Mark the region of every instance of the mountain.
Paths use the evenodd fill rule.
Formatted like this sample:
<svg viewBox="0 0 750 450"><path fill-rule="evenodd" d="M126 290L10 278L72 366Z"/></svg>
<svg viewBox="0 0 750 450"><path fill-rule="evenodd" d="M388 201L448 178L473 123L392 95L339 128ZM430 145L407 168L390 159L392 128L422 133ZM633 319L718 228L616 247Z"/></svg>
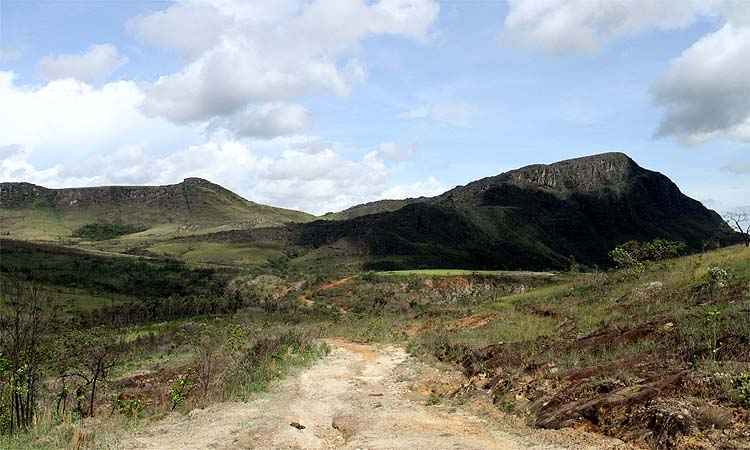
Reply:
<svg viewBox="0 0 750 450"><path fill-rule="evenodd" d="M289 222L302 222L311 220L314 216L301 212L272 207L251 202L220 186L200 178L187 178L181 183L162 186L116 186L52 189L28 183L0 183L0 217L3 234L21 238L50 238L70 236L72 232L83 225L96 223L130 225L136 225L142 228L160 227L163 231L198 231L202 230L248 228L279 225Z"/></svg>
<svg viewBox="0 0 750 450"><path fill-rule="evenodd" d="M319 218L326 220L342 220L351 219L367 215L385 212L395 211L409 204L424 202L429 200L429 197L420 197L418 198L411 198L396 200L387 199L370 202L354 206L336 213L327 213Z"/></svg>
<svg viewBox="0 0 750 450"><path fill-rule="evenodd" d="M699 249L707 242L730 240L732 233L718 214L680 192L679 188L664 175L641 167L624 153L608 153L541 165L532 165L457 187L439 196L405 204L395 210L362 215L339 221L320 221L288 226L291 231L290 241L301 248L340 248L365 256L369 268L398 268L433 267L558 269L567 267L572 260L589 265L608 265L608 251L625 241L661 238L683 241L692 249Z"/></svg>

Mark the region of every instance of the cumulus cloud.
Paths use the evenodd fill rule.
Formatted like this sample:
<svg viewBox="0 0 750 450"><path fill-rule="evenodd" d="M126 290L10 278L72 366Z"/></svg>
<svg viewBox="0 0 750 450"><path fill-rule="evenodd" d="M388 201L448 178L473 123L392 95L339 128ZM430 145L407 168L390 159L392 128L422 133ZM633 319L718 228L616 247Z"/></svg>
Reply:
<svg viewBox="0 0 750 450"><path fill-rule="evenodd" d="M413 145L407 146L399 145L393 142L387 142L379 145L377 150L375 151L374 155L384 160L398 162L409 160L415 155L416 149Z"/></svg>
<svg viewBox="0 0 750 450"><path fill-rule="evenodd" d="M215 6L198 2L183 2L174 4L167 9L149 14L139 16L130 20L126 24L126 28L143 42L162 48L176 50L188 58L198 56L219 43L224 28L232 24L232 16L223 13Z"/></svg>
<svg viewBox="0 0 750 450"><path fill-rule="evenodd" d="M592 52L597 50L609 42L650 30L670 30L684 28L705 17L720 18L721 26L717 31L706 34L671 62L668 69L652 86L651 93L656 105L664 109L664 115L656 132L657 137L671 136L687 144L699 143L715 137L725 137L750 142L750 35L750 4L745 0L683 0L676 8L673 0L539 0L511 0L502 38L516 44L534 47L553 52L572 51Z"/></svg>
<svg viewBox="0 0 750 450"><path fill-rule="evenodd" d="M38 170L28 161L30 154L29 149L16 145L0 146L0 181L21 181L37 183L42 183L56 180L59 177L60 167L54 167L43 170Z"/></svg>
<svg viewBox="0 0 750 450"><path fill-rule="evenodd" d="M730 0L681 0L678 5L672 0L509 0L509 12L504 21L504 31L501 35L501 40L518 45L533 47L552 52L573 51L589 52L598 50L601 46L611 41L636 34L651 29L668 30L684 28L690 25L702 16L714 14L739 2Z"/></svg>
<svg viewBox="0 0 750 450"><path fill-rule="evenodd" d="M387 141L360 157L348 156L355 150L343 151L335 144L303 134L308 118L306 110L297 104L267 103L229 117L223 126L235 132L205 133L202 126L188 124L178 125L157 117L146 116L138 107L145 96L136 83L125 81L111 82L97 87L72 79L57 80L35 87L17 85L13 73L0 71L0 123L4 124L0 138L0 181L28 181L48 187L62 187L119 184L131 185L176 183L189 176L204 177L227 187L254 201L320 213L382 198L394 185L390 164L411 157L414 148ZM426 184L399 187L399 193L420 195ZM258 138L290 133L296 136L264 140Z"/></svg>
<svg viewBox="0 0 750 450"><path fill-rule="evenodd" d="M117 48L110 44L92 45L83 54L65 54L44 57L39 64L40 71L49 80L72 78L82 81L92 82L106 79L117 69L128 62L128 58L120 54Z"/></svg>
<svg viewBox="0 0 750 450"><path fill-rule="evenodd" d="M340 210L361 203L384 198L401 198L442 193L442 185L434 178L406 185L393 185L389 167L373 151L360 158L348 158L330 147L314 152L307 152L293 146L283 150L276 156L262 156L244 142L213 137L205 142L162 156L154 156L138 145L124 146L106 155L97 156L72 164L40 169L30 162L30 151L19 146L0 147L0 178L4 181L27 181L51 187L121 184L133 185L178 183L187 176L202 177L223 185L256 202L319 213Z"/></svg>
<svg viewBox="0 0 750 450"><path fill-rule="evenodd" d="M55 80L41 86L32 87L19 85L13 72L0 72L0 121L2 128L0 135L0 145L20 145L48 151L52 154L66 155L106 148L121 143L123 139L147 139L151 136L173 135L177 128L163 121L150 119L138 110L144 95L135 83L127 81L111 82L99 87L94 87L86 83L71 79ZM134 136L133 130L138 130L138 137ZM187 134L183 128L181 134Z"/></svg>
<svg viewBox="0 0 750 450"><path fill-rule="evenodd" d="M180 51L187 59L187 64L178 72L162 76L147 89L144 110L150 114L161 116L178 123L201 121L232 114L259 103L286 101L311 92L328 92L347 96L353 84L363 79L366 72L364 66L356 57L358 46L368 37L384 34L398 35L417 40L427 40L440 8L435 0L381 0L374 2L356 0L343 2L336 0L253 2L234 0L187 0L172 5L165 10L133 19L128 27L146 42ZM189 28L181 25L188 18L192 24Z"/></svg>
<svg viewBox="0 0 750 450"><path fill-rule="evenodd" d="M301 105L275 102L252 106L230 116L215 120L212 127L227 129L240 137L251 137L268 139L280 136L284 136L302 133L310 127L311 119L309 111Z"/></svg>
<svg viewBox="0 0 750 450"><path fill-rule="evenodd" d="M426 105L422 105L401 113L398 117L405 120L430 120L439 123L452 126L461 127L469 126L471 117L473 114L473 108L465 102L444 102Z"/></svg>
<svg viewBox="0 0 750 450"><path fill-rule="evenodd" d="M666 73L653 85L652 92L656 104L664 108L665 114L657 130L657 136L673 136L685 142L692 143L702 142L714 137L724 136L743 141L750 141L750 25L736 24L729 22L717 31L704 36L672 61Z"/></svg>
<svg viewBox="0 0 750 450"><path fill-rule="evenodd" d="M440 182L435 177L431 176L425 180L407 184L394 186L384 191L381 195L381 199L399 199L420 197L424 196L429 197L440 195L448 189Z"/></svg>

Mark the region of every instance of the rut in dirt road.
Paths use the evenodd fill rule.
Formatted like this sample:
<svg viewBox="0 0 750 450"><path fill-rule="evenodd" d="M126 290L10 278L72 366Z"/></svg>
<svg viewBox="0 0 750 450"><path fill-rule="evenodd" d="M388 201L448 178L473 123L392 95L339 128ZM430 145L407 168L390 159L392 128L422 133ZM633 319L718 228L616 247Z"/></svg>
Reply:
<svg viewBox="0 0 750 450"><path fill-rule="evenodd" d="M340 341L330 341L332 353L312 367L282 382L271 391L248 403L225 403L194 411L187 416L165 419L143 434L131 437L125 448L138 449L361 449L497 449L616 448L620 443L601 440L594 443L578 440L562 445L543 433L527 429L516 432L501 430L487 420L457 409L429 406L415 399L410 387L417 375L417 362L398 347L376 347Z"/></svg>

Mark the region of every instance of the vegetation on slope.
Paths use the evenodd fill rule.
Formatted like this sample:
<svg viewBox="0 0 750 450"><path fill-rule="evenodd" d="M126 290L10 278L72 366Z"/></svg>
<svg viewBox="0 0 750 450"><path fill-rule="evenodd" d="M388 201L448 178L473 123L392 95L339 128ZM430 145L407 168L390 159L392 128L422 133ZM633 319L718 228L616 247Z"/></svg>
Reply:
<svg viewBox="0 0 750 450"><path fill-rule="evenodd" d="M115 441L131 425L158 419L173 409L184 411L215 401L247 397L294 366L308 363L326 352L315 340L329 335L367 342L394 342L406 346L417 356L458 365L466 375L466 383L442 390L434 402L454 402L489 394L497 407L544 428L580 426L654 448L735 448L749 441L750 313L750 252L739 246L672 259L672 243L628 244L622 248L641 263L606 272L579 272L579 265L551 276L525 272L423 271L322 276L300 271L284 257L248 271L216 272L159 260L98 255L71 249L2 241L3 287L15 280L38 287L47 300L45 314L59 312L73 294L91 297L80 311L68 311L66 321L43 321L45 361L39 366L36 426L29 433L0 439L2 448L61 448L77 439L82 447L101 448ZM107 368L93 394L90 379L65 376L72 367L84 367L102 354ZM117 272L125 272L131 281L100 282ZM4 288L0 316L14 309ZM9 392L8 373L7 368L0 380L0 391ZM0 334L4 362L7 335ZM152 288L161 280L169 289ZM95 409L85 409L93 397ZM140 285L150 294L138 293Z"/></svg>
<svg viewBox="0 0 750 450"><path fill-rule="evenodd" d="M120 224L112 223L114 224L93 223L91 224L87 224L75 230L72 234L73 237L98 241L111 239L125 235L145 231L146 227L139 225Z"/></svg>
<svg viewBox="0 0 750 450"><path fill-rule="evenodd" d="M178 184L163 186L114 186L81 188L49 189L27 183L1 183L0 188L0 215L5 233L9 236L17 238L32 238L28 234L29 220L38 221L34 238L49 240L71 236L71 232L86 224L142 224L149 228L167 225L174 225L170 235L197 233L222 229L242 229L264 226L280 225L289 222L305 222L314 218L310 214L253 203L220 186L198 178L189 178Z"/></svg>
<svg viewBox="0 0 750 450"><path fill-rule="evenodd" d="M71 248L9 240L0 240L0 273L22 280L61 287L89 289L94 292L120 294L143 298L161 298L176 295L208 295L220 290L222 274L213 270L191 268L181 261L170 259L148 259L129 257L113 257Z"/></svg>
<svg viewBox="0 0 750 450"><path fill-rule="evenodd" d="M409 202L395 210L361 215L345 220L322 220L286 226L285 241L290 253L315 258L317 264L333 264L338 257L359 257L365 270L388 270L436 268L550 270L562 270L573 264L604 268L612 266L607 253L614 247L630 240L646 241L658 238L684 242L692 252L733 244L739 238L717 214L685 195L665 176L642 168L624 154L599 155L546 165L531 166L484 179L454 189L436 197ZM257 242L257 233L251 232L235 232L235 242Z"/></svg>

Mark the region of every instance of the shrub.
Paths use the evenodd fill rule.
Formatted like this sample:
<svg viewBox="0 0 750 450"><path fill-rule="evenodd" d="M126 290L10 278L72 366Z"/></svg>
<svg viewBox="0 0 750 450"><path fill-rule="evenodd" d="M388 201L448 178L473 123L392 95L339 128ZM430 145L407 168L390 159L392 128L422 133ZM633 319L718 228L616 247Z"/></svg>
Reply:
<svg viewBox="0 0 750 450"><path fill-rule="evenodd" d="M285 282L282 278L272 275L261 275L256 277L250 276L243 276L233 279L226 287L225 292L228 296L238 299L248 305L259 306L268 312L273 312L287 308L293 304L287 296L294 290L294 287Z"/></svg>
<svg viewBox="0 0 750 450"><path fill-rule="evenodd" d="M248 394L262 390L270 382L280 377L291 367L306 364L322 356L328 352L328 345L316 343L310 335L294 330L290 330L275 336L260 338L253 344L238 351L233 363L227 370L224 382L225 394L229 397L246 398Z"/></svg>
<svg viewBox="0 0 750 450"><path fill-rule="evenodd" d="M685 254L687 249L686 243L661 239L655 239L655 240L642 244L640 248L638 258L643 261L660 261L666 259L674 258Z"/></svg>
<svg viewBox="0 0 750 450"><path fill-rule="evenodd" d="M184 402L187 394L191 386L191 383L187 376L188 375L180 375L173 381L170 387L169 397L171 404L171 409L174 410Z"/></svg>
<svg viewBox="0 0 750 450"><path fill-rule="evenodd" d="M718 267L709 267L706 277L705 284L708 287L712 290L719 290L727 287L731 278L731 274L726 270L722 268Z"/></svg>
<svg viewBox="0 0 750 450"><path fill-rule="evenodd" d="M750 372L743 372L735 378L734 382L734 386L736 391L736 396L738 403L747 408L750 408Z"/></svg>
<svg viewBox="0 0 750 450"><path fill-rule="evenodd" d="M128 234L136 233L147 230L147 227L140 225L117 224L94 223L84 225L73 232L71 236L98 241L111 239Z"/></svg>
<svg viewBox="0 0 750 450"><path fill-rule="evenodd" d="M696 418L699 426L704 429L709 429L713 428L722 430L730 426L732 421L732 417L731 410L719 407L714 407L706 404L705 406L699 407L696 412Z"/></svg>
<svg viewBox="0 0 750 450"><path fill-rule="evenodd" d="M113 407L121 414L127 417L131 418L140 417L144 410L144 405L140 400L136 398L131 398L119 397L115 398Z"/></svg>
<svg viewBox="0 0 750 450"><path fill-rule="evenodd" d="M686 253L687 247L684 243L662 239L657 239L647 242L629 241L615 248L609 252L609 256L616 266L622 269L626 269L630 272L636 274L642 273L645 269L645 262L654 261L659 261L680 256Z"/></svg>

